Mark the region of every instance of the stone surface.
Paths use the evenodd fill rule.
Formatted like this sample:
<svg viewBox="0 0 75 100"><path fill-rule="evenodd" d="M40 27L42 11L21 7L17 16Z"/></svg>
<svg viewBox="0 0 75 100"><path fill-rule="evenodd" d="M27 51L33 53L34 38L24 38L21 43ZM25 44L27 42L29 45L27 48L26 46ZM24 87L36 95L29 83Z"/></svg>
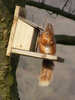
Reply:
<svg viewBox="0 0 75 100"><path fill-rule="evenodd" d="M65 61L64 63L57 63L55 64L54 73L53 79L51 85L50 85L47 87L41 87L40 88L38 79L41 67L41 61L43 60L31 58L29 57L20 56L20 58L16 74L17 78L18 88L19 92L20 100L61 100L59 99L64 100L62 99L67 100L67 99L70 100L74 100L75 96L75 69L74 64L75 66L75 57L74 53L75 51L75 47L71 46L72 47L61 45L57 45L57 55L61 55L60 56L64 57Z"/></svg>
<svg viewBox="0 0 75 100"><path fill-rule="evenodd" d="M64 9L63 10L74 15L75 15L75 0L32 0L36 2L42 3L53 6L54 7L61 9L64 7ZM67 1L68 1L65 7L64 6L66 2Z"/></svg>
<svg viewBox="0 0 75 100"><path fill-rule="evenodd" d="M75 54L74 56L75 50L75 46L59 45L57 45L57 55L62 57L66 60L65 61L64 63L55 63L54 74L54 76L51 85L50 85L47 87L41 87L40 88L38 79L40 74L41 64L42 60L40 59L36 59L31 57L21 56L20 57L18 66L16 72L16 76L18 88L20 100L68 100L74 100L75 96L75 66ZM55 34L59 34L74 35L75 30L74 28L75 22L59 15L60 16L56 16L55 14L50 15L48 11L40 9L34 7L26 6L26 18L37 24L42 26L45 27L48 22L52 23L54 27Z"/></svg>
<svg viewBox="0 0 75 100"><path fill-rule="evenodd" d="M45 28L48 22L49 23L53 24L55 34L59 34L70 35L75 35L74 31L75 33L75 26L74 28L75 24L75 21L72 20L68 18L58 15L58 16L53 13L54 14L49 14L52 13L46 10L41 9L31 6L26 6L25 10L26 8L25 12L26 10L26 18L39 25Z"/></svg>

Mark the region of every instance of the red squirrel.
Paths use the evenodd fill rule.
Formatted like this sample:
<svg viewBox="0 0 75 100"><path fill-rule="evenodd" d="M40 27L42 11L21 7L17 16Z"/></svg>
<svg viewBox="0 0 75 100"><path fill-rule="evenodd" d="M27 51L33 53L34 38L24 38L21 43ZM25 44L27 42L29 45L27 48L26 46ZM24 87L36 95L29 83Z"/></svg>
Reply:
<svg viewBox="0 0 75 100"><path fill-rule="evenodd" d="M48 54L53 55L56 53L56 42L55 41L53 28L52 24L48 24L44 32L41 33L38 39L38 45L40 53ZM52 78L53 74L53 69L54 65L53 61L45 59L43 59L42 65L42 69L40 73L40 77L39 81L40 85L44 86L48 86Z"/></svg>

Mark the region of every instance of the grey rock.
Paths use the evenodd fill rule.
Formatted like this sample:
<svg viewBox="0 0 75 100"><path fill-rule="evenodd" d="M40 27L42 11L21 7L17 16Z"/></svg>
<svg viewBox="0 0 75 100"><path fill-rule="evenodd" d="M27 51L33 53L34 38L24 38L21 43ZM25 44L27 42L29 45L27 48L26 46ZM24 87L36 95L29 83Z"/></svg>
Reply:
<svg viewBox="0 0 75 100"><path fill-rule="evenodd" d="M55 7L58 8L62 10L63 9L65 11L69 13L75 15L75 0L32 0L36 2L43 3L47 5L49 5L53 7ZM67 3L66 6L64 6L66 2L66 1L69 1ZM63 8L64 8L64 9Z"/></svg>
<svg viewBox="0 0 75 100"><path fill-rule="evenodd" d="M72 47L61 45L57 45L57 55L58 55L62 56L65 60L65 62L63 63L57 63L56 61L54 70L53 75L53 79L51 83L48 87L43 87L39 86L39 82L38 80L40 72L41 66L41 64L42 60L33 58L32 57L28 57L20 56L20 58L18 66L16 73L17 82L18 86L19 96L20 94L20 100L60 100L58 99L64 100L62 99L66 100L66 99L70 100L74 100L75 96L75 76L74 78L75 74L75 57L74 53L75 51L75 47L71 46Z"/></svg>
<svg viewBox="0 0 75 100"><path fill-rule="evenodd" d="M43 87L39 86L39 76L41 68L42 59L36 59L31 57L21 56L20 57L18 65L16 72L16 76L18 88L20 100L68 100L74 100L75 96L75 46L69 46L61 45L57 45L57 51L56 55L63 57L66 60L64 61L66 62L62 63L55 62L55 65L53 75L53 79L51 83L48 87ZM42 26L45 27L48 22L52 23L54 27L55 34L61 34L74 35L75 29L74 30L75 22L69 19L66 19L66 18L59 15L60 16L56 16L55 14L50 15L49 16L48 11L39 9L35 7L30 6L26 6L26 18L37 24Z"/></svg>
<svg viewBox="0 0 75 100"><path fill-rule="evenodd" d="M51 12L50 12L46 10L41 9L31 6L26 6L25 8L26 14L26 18L31 21L37 24L38 25L39 25L45 28L47 24L47 23L51 23L53 25L55 34L59 34L70 35L74 36L75 35L74 31L75 33L75 26L74 28L75 24L75 21L72 20L68 18L58 15L58 16L55 14L54 13L50 15Z"/></svg>

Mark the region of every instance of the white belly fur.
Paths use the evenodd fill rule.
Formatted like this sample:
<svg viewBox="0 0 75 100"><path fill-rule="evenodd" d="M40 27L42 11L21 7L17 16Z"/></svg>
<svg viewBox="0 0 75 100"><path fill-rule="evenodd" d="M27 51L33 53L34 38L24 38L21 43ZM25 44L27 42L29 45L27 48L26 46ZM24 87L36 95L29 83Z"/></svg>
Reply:
<svg viewBox="0 0 75 100"><path fill-rule="evenodd" d="M48 46L47 45L45 49L46 53L50 53L50 47Z"/></svg>

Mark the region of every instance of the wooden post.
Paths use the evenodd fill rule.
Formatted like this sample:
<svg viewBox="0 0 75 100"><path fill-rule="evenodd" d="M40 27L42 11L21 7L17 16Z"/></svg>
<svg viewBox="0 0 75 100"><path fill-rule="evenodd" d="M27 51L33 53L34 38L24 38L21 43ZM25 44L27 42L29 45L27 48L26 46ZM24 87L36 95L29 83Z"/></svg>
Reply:
<svg viewBox="0 0 75 100"><path fill-rule="evenodd" d="M20 16L25 17L25 14L23 10L24 10L22 7L18 6L16 6L14 16L14 18L11 30L9 41L7 50L6 55L9 56L10 56L10 54L12 50L12 45L14 36L17 23L18 17Z"/></svg>

